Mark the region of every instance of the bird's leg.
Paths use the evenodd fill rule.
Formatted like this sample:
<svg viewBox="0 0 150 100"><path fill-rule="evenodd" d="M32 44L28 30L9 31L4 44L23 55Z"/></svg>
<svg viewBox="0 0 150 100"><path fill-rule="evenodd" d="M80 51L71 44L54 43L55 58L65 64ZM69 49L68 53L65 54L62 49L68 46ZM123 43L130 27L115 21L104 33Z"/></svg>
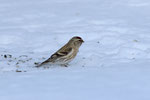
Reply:
<svg viewBox="0 0 150 100"><path fill-rule="evenodd" d="M61 64L62 67L68 67L69 64Z"/></svg>

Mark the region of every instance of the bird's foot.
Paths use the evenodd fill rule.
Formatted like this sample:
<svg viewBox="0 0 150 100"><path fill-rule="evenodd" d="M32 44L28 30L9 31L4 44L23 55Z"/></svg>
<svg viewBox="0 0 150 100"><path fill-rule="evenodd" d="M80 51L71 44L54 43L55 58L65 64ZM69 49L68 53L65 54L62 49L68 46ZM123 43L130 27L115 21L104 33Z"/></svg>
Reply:
<svg viewBox="0 0 150 100"><path fill-rule="evenodd" d="M61 64L62 67L68 67L70 65L68 64Z"/></svg>

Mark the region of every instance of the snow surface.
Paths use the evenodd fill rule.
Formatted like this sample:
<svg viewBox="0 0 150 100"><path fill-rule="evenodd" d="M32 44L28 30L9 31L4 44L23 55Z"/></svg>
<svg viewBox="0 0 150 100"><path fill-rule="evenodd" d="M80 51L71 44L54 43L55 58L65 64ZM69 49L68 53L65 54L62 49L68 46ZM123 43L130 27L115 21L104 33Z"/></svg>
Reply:
<svg viewBox="0 0 150 100"><path fill-rule="evenodd" d="M148 0L0 0L0 100L74 100L150 100L150 28L150 1ZM70 64L68 68L56 66L47 69L41 68L38 69L34 67L36 63L41 62L48 58L53 53L66 43L72 36L80 36L84 39L85 43L81 46L80 51L75 59Z"/></svg>

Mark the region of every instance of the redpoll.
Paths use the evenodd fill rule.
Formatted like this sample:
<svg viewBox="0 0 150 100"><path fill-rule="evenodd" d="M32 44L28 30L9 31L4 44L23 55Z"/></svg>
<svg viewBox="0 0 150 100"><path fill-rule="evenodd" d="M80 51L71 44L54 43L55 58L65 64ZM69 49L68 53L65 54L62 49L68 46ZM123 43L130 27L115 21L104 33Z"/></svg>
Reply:
<svg viewBox="0 0 150 100"><path fill-rule="evenodd" d="M84 41L83 40L81 37L76 36L72 38L72 40L71 38L67 44L66 44L51 56L50 58L43 62L39 65L36 67L41 67L39 66L44 65L48 63L52 64L56 64L61 65L67 67L68 63L74 59L78 52L79 48Z"/></svg>

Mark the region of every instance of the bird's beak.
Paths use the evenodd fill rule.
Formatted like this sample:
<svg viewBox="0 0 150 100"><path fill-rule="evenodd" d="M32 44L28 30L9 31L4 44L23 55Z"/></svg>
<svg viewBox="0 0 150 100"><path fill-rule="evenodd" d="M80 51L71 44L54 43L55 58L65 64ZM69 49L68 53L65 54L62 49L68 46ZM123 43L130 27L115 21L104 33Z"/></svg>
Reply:
<svg viewBox="0 0 150 100"><path fill-rule="evenodd" d="M85 42L81 39L80 41L84 43Z"/></svg>

